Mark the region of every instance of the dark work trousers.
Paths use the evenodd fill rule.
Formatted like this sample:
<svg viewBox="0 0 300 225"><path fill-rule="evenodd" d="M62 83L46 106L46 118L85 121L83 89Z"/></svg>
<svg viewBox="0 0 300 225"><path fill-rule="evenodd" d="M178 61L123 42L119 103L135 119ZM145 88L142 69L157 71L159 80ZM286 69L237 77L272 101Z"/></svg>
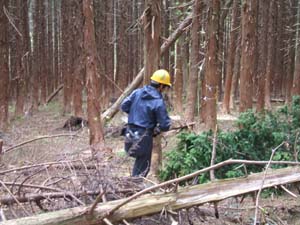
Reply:
<svg viewBox="0 0 300 225"><path fill-rule="evenodd" d="M152 132L143 128L131 126L132 127L126 128L128 129L126 133L129 136L131 133L131 138L125 138L125 150L130 156L135 158L135 160L132 172L132 176L136 177L137 176L141 176L146 177L150 169L151 163L151 157L152 153L153 141ZM133 134L137 135L136 137L132 137ZM129 135L129 131L130 129L130 133Z"/></svg>

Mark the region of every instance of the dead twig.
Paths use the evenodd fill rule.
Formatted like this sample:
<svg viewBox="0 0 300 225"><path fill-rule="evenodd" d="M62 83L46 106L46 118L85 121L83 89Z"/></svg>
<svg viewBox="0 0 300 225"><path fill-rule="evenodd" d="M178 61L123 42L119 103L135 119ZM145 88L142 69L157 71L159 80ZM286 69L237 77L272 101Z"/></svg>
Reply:
<svg viewBox="0 0 300 225"><path fill-rule="evenodd" d="M211 164L209 165L213 166L215 163L216 156L217 152L216 153L217 141L217 134L218 128L217 124L216 124L214 132L213 140L213 144L211 156ZM217 202L213 202L215 213L215 217L218 218L219 218L218 204ZM211 181L214 181L215 179L215 175L214 170L210 170L210 177Z"/></svg>
<svg viewBox="0 0 300 225"><path fill-rule="evenodd" d="M10 186L21 186L29 188L41 189L45 190L58 192L62 192L63 190L55 188L42 186L38 185L26 184L11 182L3 182L5 185Z"/></svg>
<svg viewBox="0 0 300 225"><path fill-rule="evenodd" d="M81 160L73 160L71 161L64 161L52 162L48 162L37 164L31 165L20 167L10 169L2 171L0 171L0 175L3 175L7 173L16 172L22 170L30 169L32 168L44 166L49 166L59 164L63 164L67 162L76 162Z"/></svg>
<svg viewBox="0 0 300 225"><path fill-rule="evenodd" d="M28 140L13 146L8 148L4 150L4 153L6 153L12 150L22 146L29 143L39 140L43 139L52 138L60 137L65 136L74 136L78 137L78 135L76 134L58 134L56 135L42 136L34 138L35 139Z"/></svg>
<svg viewBox="0 0 300 225"><path fill-rule="evenodd" d="M21 33L17 28L16 25L15 25L13 20L9 14L9 13L5 6L3 6L3 11L6 16L8 19L8 20L15 30L20 37L23 38L22 34Z"/></svg>
<svg viewBox="0 0 300 225"><path fill-rule="evenodd" d="M299 131L298 133L297 131L294 144L294 157L296 162L298 162L298 159L299 149L298 152L296 148L299 135Z"/></svg>
<svg viewBox="0 0 300 225"><path fill-rule="evenodd" d="M268 169L270 165L274 155L277 149L279 149L282 145L286 144L286 142L282 142L281 144L276 147L277 148L272 149L272 154L271 154L269 162L267 163L265 171L263 177L262 183L260 188L257 194L256 199L256 205L255 210L254 223L252 224L256 224L257 223L257 219L259 206L259 200L261 192L263 188L264 184Z"/></svg>
<svg viewBox="0 0 300 225"><path fill-rule="evenodd" d="M108 225L114 225L106 218L104 218L103 221L105 223Z"/></svg>
<svg viewBox="0 0 300 225"><path fill-rule="evenodd" d="M290 195L295 198L296 198L300 197L298 196L286 188L282 185L280 185L281 188Z"/></svg>
<svg viewBox="0 0 300 225"><path fill-rule="evenodd" d="M100 193L96 198L96 199L90 208L87 209L87 214L91 214L89 215L93 214L93 212L97 205L102 199L102 198L106 191L106 187L104 191L101 187L101 189L102 189Z"/></svg>
<svg viewBox="0 0 300 225"><path fill-rule="evenodd" d="M14 195L7 187L4 182L3 182L0 180L1 187L2 185L6 190L14 199L17 203L23 210L28 217L30 214L24 207L24 206L21 205L21 204Z"/></svg>

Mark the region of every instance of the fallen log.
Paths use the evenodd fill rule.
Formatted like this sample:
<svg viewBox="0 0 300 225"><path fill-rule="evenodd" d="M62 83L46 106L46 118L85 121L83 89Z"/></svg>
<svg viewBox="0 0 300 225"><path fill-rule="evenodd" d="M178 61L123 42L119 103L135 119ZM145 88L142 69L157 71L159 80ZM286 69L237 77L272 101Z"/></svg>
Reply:
<svg viewBox="0 0 300 225"><path fill-rule="evenodd" d="M0 225L65 225L70 224L75 225L86 224L84 225L97 224L101 224L101 219L106 218L112 222L120 221L124 219L130 219L161 212L165 208L172 210L178 210L184 208L188 208L209 202L220 201L230 197L237 196L259 190L262 184L262 178L265 173L258 173L241 178L221 180L215 181L210 183L180 188L175 192L163 193L147 194L131 201L119 208L114 213L109 215L108 212L124 202L124 199L109 202L100 204L95 208L93 216L86 214L88 207L83 206L70 209L66 209L48 213L40 214L35 216L2 222ZM300 166L268 171L263 182L263 188L267 188L271 187L300 181Z"/></svg>

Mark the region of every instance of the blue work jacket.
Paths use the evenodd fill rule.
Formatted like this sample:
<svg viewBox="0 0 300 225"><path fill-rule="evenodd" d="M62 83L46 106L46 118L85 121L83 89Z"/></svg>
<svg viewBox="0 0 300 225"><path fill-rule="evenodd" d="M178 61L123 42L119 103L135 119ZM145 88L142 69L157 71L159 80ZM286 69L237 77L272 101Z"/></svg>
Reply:
<svg viewBox="0 0 300 225"><path fill-rule="evenodd" d="M132 124L147 129L152 129L157 126L163 131L169 130L171 123L170 117L168 115L164 101L161 93L155 88L149 85L147 85L142 88L135 90L131 95L124 99L121 105L121 110L128 113L128 124Z"/></svg>

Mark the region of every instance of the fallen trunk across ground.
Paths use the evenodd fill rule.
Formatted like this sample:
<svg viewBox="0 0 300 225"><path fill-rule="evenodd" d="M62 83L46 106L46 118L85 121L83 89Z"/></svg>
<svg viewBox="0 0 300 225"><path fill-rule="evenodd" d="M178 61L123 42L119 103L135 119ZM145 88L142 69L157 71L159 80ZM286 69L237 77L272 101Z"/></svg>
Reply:
<svg viewBox="0 0 300 225"><path fill-rule="evenodd" d="M231 197L236 196L255 191L260 190L263 183L263 188L266 188L300 181L300 166L274 170L269 170L263 181L264 173L259 173L251 175L247 177L233 179L221 180L210 183L180 188L176 192L147 194L142 196L127 203L110 215L108 213L126 200L124 199L99 204L91 215L86 214L87 207L78 207L70 209L66 209L25 218L7 221L0 223L0 225L65 225L69 224L76 225L80 225L101 224L101 219L106 218L112 222L128 219L135 218L160 212L163 209L177 210L180 209L200 205L209 202L219 201Z"/></svg>

